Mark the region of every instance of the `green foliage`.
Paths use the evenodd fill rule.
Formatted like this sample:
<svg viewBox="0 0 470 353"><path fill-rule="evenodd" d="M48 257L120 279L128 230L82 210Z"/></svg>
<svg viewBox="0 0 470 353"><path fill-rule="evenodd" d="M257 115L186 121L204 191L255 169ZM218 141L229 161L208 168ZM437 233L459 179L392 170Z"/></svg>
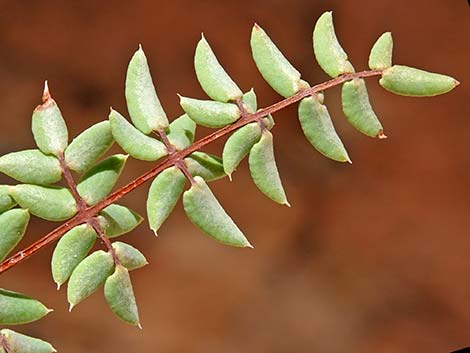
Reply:
<svg viewBox="0 0 470 353"><path fill-rule="evenodd" d="M224 244L237 247L252 247L244 235L229 216L224 210L211 191L202 177L195 176L195 180L190 189L184 192L183 199L184 210L192 222L204 232L218 241Z"/></svg>
<svg viewBox="0 0 470 353"><path fill-rule="evenodd" d="M365 82L363 79L354 79L345 83L342 88L342 105L343 111L350 124L356 128L357 130L370 137L375 137L384 138L382 125L378 119L370 104Z"/></svg>
<svg viewBox="0 0 470 353"><path fill-rule="evenodd" d="M115 251L117 258L121 264L130 271L141 268L148 264L148 262L144 255L136 248L128 244L121 242L114 242L112 245Z"/></svg>
<svg viewBox="0 0 470 353"><path fill-rule="evenodd" d="M332 12L324 12L316 22L313 34L313 47L316 58L321 68L331 77L336 77L345 73L353 73L354 69L352 65L348 60L348 56L340 44L337 38L334 27L333 22Z"/></svg>
<svg viewBox="0 0 470 353"><path fill-rule="evenodd" d="M268 130L264 130L259 141L251 149L249 157L249 163L250 171L253 181L261 192L276 203L290 205L287 200L281 181L275 160L273 142L273 135Z"/></svg>
<svg viewBox="0 0 470 353"><path fill-rule="evenodd" d="M18 209L12 209L0 214L0 227L1 231L0 244L0 261L4 260L8 254L12 251L21 240L25 234L26 230L30 217L28 210Z"/></svg>
<svg viewBox="0 0 470 353"><path fill-rule="evenodd" d="M97 160L105 154L111 147L114 142L109 121L103 121L90 127L84 131L72 141L65 151L65 160L69 168L81 174L85 172L93 166Z"/></svg>
<svg viewBox="0 0 470 353"><path fill-rule="evenodd" d="M460 83L452 77L440 74L427 72L423 70L400 65L394 65L383 72L382 78L380 80L380 85L390 92L406 96L423 97L434 96L446 93L455 88Z"/></svg>
<svg viewBox="0 0 470 353"><path fill-rule="evenodd" d="M318 95L314 95L314 96L303 99L299 105L298 112L300 124L305 135L314 148L325 156L336 161L343 162L351 162L348 154L334 127L330 116L327 107L322 104L323 99Z"/></svg>
<svg viewBox="0 0 470 353"><path fill-rule="evenodd" d="M112 311L123 321L132 325L140 326L139 316L133 289L128 270L123 265L117 265L113 274L106 280L104 288L104 295Z"/></svg>
<svg viewBox="0 0 470 353"><path fill-rule="evenodd" d="M432 96L448 92L459 84L451 77L392 63L393 40L390 32L382 34L371 49L368 65L372 71L354 73L354 68L336 36L331 12L326 12L318 19L313 32L314 55L323 70L334 79L313 87L301 79L301 74L257 24L253 28L250 41L253 59L262 76L273 89L287 99L259 110L254 89L245 93L225 71L204 36L196 47L194 62L197 79L210 100L180 97L180 103L185 113L170 122L159 101L144 52L140 47L130 61L126 76L125 95L131 122L112 108L108 120L97 123L80 134L68 145L68 130L57 104L51 96L46 83L42 103L32 113L32 130L38 149L13 152L0 157L0 171L22 183L14 186L0 185L0 260L4 260L22 239L28 225L30 214L51 221L68 221L44 238L62 236L55 249L51 261L52 276L58 287L68 281L67 296L71 309L104 285L104 295L112 311L122 320L130 324L140 326L138 311L129 272L147 265L147 259L137 248L122 242L111 243L111 239L130 232L142 222L142 217L133 211L114 202L146 181L153 179L147 198L147 213L150 229L156 233L169 216L182 194L184 210L190 221L205 233L220 243L236 247L252 247L243 233L223 208L208 186L209 182L231 175L247 155L253 182L265 195L276 203L289 205L274 157L273 130L274 120L270 114L299 101L298 114L303 133L312 146L326 157L339 162L350 162L349 155L335 129L324 100L322 90L342 84L342 105L344 114L351 125L367 136L384 138L383 128L371 106L364 79L370 76L381 76L380 85L390 92L408 96ZM39 319L51 311L38 301L17 293L0 289L0 324L10 325L28 323ZM119 154L100 160L115 142L132 158L153 162L167 157L151 170L109 196L117 182L128 156ZM1 339L8 344L12 352L45 353L56 351L46 342L5 329L0 331ZM220 157L199 150L230 132ZM197 125L222 129L194 143ZM2 265L16 264L36 251L35 245L5 261ZM107 251L97 250L88 255L99 237ZM67 187L54 185L64 177ZM74 179L72 171L78 174L78 184ZM184 191L187 179L191 187Z"/></svg>
<svg viewBox="0 0 470 353"><path fill-rule="evenodd" d="M201 86L208 96L214 100L224 102L234 101L242 96L241 90L226 72L220 64L204 36L203 35L196 48L194 61L194 65L197 77Z"/></svg>
<svg viewBox="0 0 470 353"><path fill-rule="evenodd" d="M27 184L20 184L10 188L10 194L21 207L29 210L31 214L43 219L53 221L62 221L70 218L76 214L78 210L77 205L71 193L67 188L51 186L43 186Z"/></svg>
<svg viewBox="0 0 470 353"><path fill-rule="evenodd" d="M147 204L147 214L150 227L152 231L156 234L160 227L170 214L174 208L183 191L186 180L185 176L177 167L173 166L160 173L153 181L148 193Z"/></svg>
<svg viewBox="0 0 470 353"><path fill-rule="evenodd" d="M168 120L157 96L148 65L146 57L141 47L135 53L129 64L126 79L126 87L125 92L129 113L134 124L137 128L145 134L148 134L159 129L165 129L168 125Z"/></svg>
<svg viewBox="0 0 470 353"><path fill-rule="evenodd" d="M236 104L206 100L202 100L184 97L180 96L180 105L189 117L196 123L200 125L212 128L218 128L223 127L236 121L242 114Z"/></svg>
<svg viewBox="0 0 470 353"><path fill-rule="evenodd" d="M9 348L12 353L52 353L56 351L52 345L47 342L43 341L39 339L30 337L16 332L8 329L2 329L0 333L8 345Z"/></svg>
<svg viewBox="0 0 470 353"><path fill-rule="evenodd" d="M386 32L381 35L373 46L371 50L368 63L371 70L381 70L386 69L392 66L393 40L391 32Z"/></svg>
<svg viewBox="0 0 470 353"><path fill-rule="evenodd" d="M67 296L70 306L70 310L86 298L95 292L106 280L110 276L114 269L114 262L111 253L100 250L94 252L79 263L79 265L75 268L70 277L67 290Z"/></svg>
<svg viewBox="0 0 470 353"><path fill-rule="evenodd" d="M121 173L127 159L126 155L119 154L110 157L102 161L89 170L81 179L77 186L77 190L79 194L88 205L93 205L105 197L110 193L117 181Z"/></svg>
<svg viewBox="0 0 470 353"><path fill-rule="evenodd" d="M0 157L0 172L1 172L23 183L46 185L55 183L62 179L62 172L59 161L56 157L44 154L39 150L34 149L10 153ZM23 168L26 164L29 168Z"/></svg>
<svg viewBox="0 0 470 353"><path fill-rule="evenodd" d="M22 294L10 291L4 289L0 289L0 325L15 325L29 323L40 319L52 311L38 301Z"/></svg>
<svg viewBox="0 0 470 353"><path fill-rule="evenodd" d="M61 285L67 281L74 270L86 256L96 242L97 235L94 229L89 224L83 224L73 228L64 235L58 242L53 254L51 262L52 276L59 289Z"/></svg>

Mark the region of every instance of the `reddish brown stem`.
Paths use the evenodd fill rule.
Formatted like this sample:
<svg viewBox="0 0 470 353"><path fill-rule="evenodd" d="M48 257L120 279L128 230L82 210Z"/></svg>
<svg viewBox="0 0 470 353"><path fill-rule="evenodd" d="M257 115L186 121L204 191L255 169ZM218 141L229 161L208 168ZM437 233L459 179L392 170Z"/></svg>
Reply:
<svg viewBox="0 0 470 353"><path fill-rule="evenodd" d="M81 197L78 192L77 187L70 170L67 165L63 154L60 154L58 157L60 164L62 172L67 183L76 202L78 207L79 213L83 211L87 208L87 206L85 202Z"/></svg>
<svg viewBox="0 0 470 353"><path fill-rule="evenodd" d="M241 117L238 121L231 125L226 126L206 136L184 149L169 155L150 170L108 196L95 205L91 206L80 212L73 218L63 224L23 250L10 257L0 264L0 274L10 269L31 256L45 246L53 242L59 238L66 232L75 226L87 222L104 208L117 201L127 194L154 177L162 171L170 166L179 164L184 158L194 152L199 150L214 141L251 122L256 121L268 115L279 111L297 102L306 97L356 78L362 78L381 75L382 70L373 70L371 71L363 71L355 73L345 74L301 91L266 108L259 110L255 113Z"/></svg>

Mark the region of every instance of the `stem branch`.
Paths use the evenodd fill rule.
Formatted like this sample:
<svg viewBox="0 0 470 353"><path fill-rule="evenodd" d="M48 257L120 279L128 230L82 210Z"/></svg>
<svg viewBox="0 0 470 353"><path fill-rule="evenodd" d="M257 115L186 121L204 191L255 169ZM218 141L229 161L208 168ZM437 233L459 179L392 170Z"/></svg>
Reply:
<svg viewBox="0 0 470 353"><path fill-rule="evenodd" d="M228 134L237 129L249 123L257 121L270 114L275 113L297 102L306 97L319 92L339 85L347 81L357 78L363 78L381 75L383 70L371 70L345 74L314 86L300 91L294 95L271 105L252 114L245 114L236 122L231 125L226 126L202 138L186 148L180 151L174 151L165 158L151 169L97 203L80 211L77 215L26 248L0 263L0 275L31 256L44 247L58 239L69 230L77 225L89 222L101 210L117 201L155 176L168 167L175 165L180 169L184 164L183 158ZM164 143L166 141L171 146L165 133L162 130L158 132ZM63 172L67 180L67 173Z"/></svg>

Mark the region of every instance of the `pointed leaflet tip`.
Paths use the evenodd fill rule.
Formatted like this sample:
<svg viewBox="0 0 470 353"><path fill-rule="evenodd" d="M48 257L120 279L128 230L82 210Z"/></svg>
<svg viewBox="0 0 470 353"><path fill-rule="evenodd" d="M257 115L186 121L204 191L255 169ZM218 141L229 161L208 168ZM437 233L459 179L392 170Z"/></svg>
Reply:
<svg viewBox="0 0 470 353"><path fill-rule="evenodd" d="M158 238L158 234L156 229L152 229L151 227L151 229L153 232L156 238L157 236Z"/></svg>
<svg viewBox="0 0 470 353"><path fill-rule="evenodd" d="M227 175L229 179L230 183L232 180L232 173L228 173Z"/></svg>
<svg viewBox="0 0 470 353"><path fill-rule="evenodd" d="M69 312L71 312L75 305L70 303L69 308Z"/></svg>
<svg viewBox="0 0 470 353"><path fill-rule="evenodd" d="M57 290L60 290L61 286L61 283L57 282L56 281L57 286Z"/></svg>
<svg viewBox="0 0 470 353"><path fill-rule="evenodd" d="M380 130L377 135L376 137L380 139L386 139L387 137L383 132L383 130Z"/></svg>
<svg viewBox="0 0 470 353"><path fill-rule="evenodd" d="M290 208L291 206L291 205L287 200L284 202L284 206L285 205Z"/></svg>
<svg viewBox="0 0 470 353"><path fill-rule="evenodd" d="M460 85L460 82L458 80L454 79L454 84L456 88L458 85Z"/></svg>
<svg viewBox="0 0 470 353"><path fill-rule="evenodd" d="M43 103L45 103L52 98L51 97L51 96L48 85L48 81L46 80L45 80L43 93L42 98Z"/></svg>
<svg viewBox="0 0 470 353"><path fill-rule="evenodd" d="M143 330L143 328L141 324L140 323L136 326L141 330Z"/></svg>

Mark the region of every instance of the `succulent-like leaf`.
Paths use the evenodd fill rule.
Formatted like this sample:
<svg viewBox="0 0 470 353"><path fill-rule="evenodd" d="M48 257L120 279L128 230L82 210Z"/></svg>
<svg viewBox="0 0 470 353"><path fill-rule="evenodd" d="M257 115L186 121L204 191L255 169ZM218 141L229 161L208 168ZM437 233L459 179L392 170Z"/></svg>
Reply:
<svg viewBox="0 0 470 353"><path fill-rule="evenodd" d="M119 154L120 155L115 155L108 158L99 163L88 171L81 179L77 186L77 190L80 195L88 205L94 205L105 197L111 192L121 173L128 156Z"/></svg>
<svg viewBox="0 0 470 353"><path fill-rule="evenodd" d="M342 105L344 114L351 125L364 134L371 137L385 138L386 137L383 133L383 128L371 106L365 82L363 79L354 79L343 84L342 91Z"/></svg>
<svg viewBox="0 0 470 353"><path fill-rule="evenodd" d="M37 145L42 152L46 154L52 154L58 156L63 153L68 143L68 133L66 124L56 103L52 98L51 98L46 81L43 97L43 103L35 108L32 117L32 131Z"/></svg>
<svg viewBox="0 0 470 353"><path fill-rule="evenodd" d="M10 209L16 205L16 201L12 198L9 192L9 188L11 188L7 185L0 185L0 213Z"/></svg>
<svg viewBox="0 0 470 353"><path fill-rule="evenodd" d="M313 97L304 98L301 102L298 110L300 123L305 136L315 149L327 157L340 162L351 162L347 152L342 142L336 132L326 106L321 104L319 96L311 96Z"/></svg>
<svg viewBox="0 0 470 353"><path fill-rule="evenodd" d="M216 240L224 244L236 247L252 247L248 240L226 212L217 200L205 182L201 177L195 176L195 182L190 189L184 192L183 199L184 208L189 220L204 232Z"/></svg>
<svg viewBox="0 0 470 353"><path fill-rule="evenodd" d="M321 68L331 77L336 77L342 74L355 72L352 64L348 61L348 57L346 53L339 43L335 33L335 31L333 23L332 12L324 12L316 22L313 34L313 47L316 58Z"/></svg>
<svg viewBox="0 0 470 353"><path fill-rule="evenodd" d="M28 224L30 218L28 210L20 209L12 209L0 214L0 261L3 261L7 256L16 246L20 242L24 235L26 231Z"/></svg>
<svg viewBox="0 0 470 353"><path fill-rule="evenodd" d="M215 180L222 178L226 176L223 165L222 159L214 155L203 152L197 152L193 152L193 153L184 160L190 173L194 176L200 176L207 182Z"/></svg>
<svg viewBox="0 0 470 353"><path fill-rule="evenodd" d="M17 353L50 353L57 352L51 344L40 339L24 335L8 329L4 329L0 331L0 335L3 336L4 341L8 348L8 352ZM0 346L0 353L5 353L5 351Z"/></svg>
<svg viewBox="0 0 470 353"><path fill-rule="evenodd" d="M231 175L235 170L241 161L246 157L253 146L261 137L261 127L257 121L246 125L235 131L227 140L224 146L222 159L225 172L231 179Z"/></svg>
<svg viewBox="0 0 470 353"><path fill-rule="evenodd" d="M140 251L134 247L128 244L121 242L114 242L112 245L115 251L117 257L121 265L128 269L129 271L137 269L143 267L148 264L148 262L144 255Z"/></svg>
<svg viewBox="0 0 470 353"><path fill-rule="evenodd" d="M30 213L40 218L52 221L62 221L70 218L75 215L78 210L76 203L70 191L66 188L49 186L43 186L27 184L21 184L10 187L10 194L21 207L25 209L29 209Z"/></svg>
<svg viewBox="0 0 470 353"><path fill-rule="evenodd" d="M150 72L145 54L140 46L133 56L129 64L127 72L125 93L130 116L135 126L145 134L161 129L165 129L168 125L168 120L157 96Z"/></svg>
<svg viewBox="0 0 470 353"><path fill-rule="evenodd" d="M112 255L108 252L98 250L86 257L74 270L69 280L67 293L68 301L70 305L70 311L76 305L96 291L106 280L113 272L114 266Z"/></svg>
<svg viewBox="0 0 470 353"><path fill-rule="evenodd" d="M155 177L149 190L147 201L147 212L150 228L156 233L160 227L170 214L174 208L183 191L186 179L182 172L177 167L173 166L173 167L168 168Z"/></svg>
<svg viewBox="0 0 470 353"><path fill-rule="evenodd" d="M391 32L385 32L379 37L373 46L371 50L368 63L371 70L379 70L386 69L392 66L393 40Z"/></svg>
<svg viewBox="0 0 470 353"><path fill-rule="evenodd" d="M307 86L306 82L300 79L301 75L284 56L261 27L255 24L252 30L250 43L252 51L253 58L259 71L270 86L278 93L282 96L287 97L291 96Z"/></svg>
<svg viewBox="0 0 470 353"><path fill-rule="evenodd" d="M219 128L230 124L236 121L241 115L240 111L236 104L219 102L207 100L202 100L184 97L180 96L180 105L189 117L195 122L200 125L213 128Z"/></svg>
<svg viewBox="0 0 470 353"><path fill-rule="evenodd" d="M62 173L59 161L56 157L42 153L40 150L34 149L30 150L27 150L9 153L0 157L0 172L1 172L21 182L34 184L45 185L56 183L62 178Z"/></svg>
<svg viewBox="0 0 470 353"><path fill-rule="evenodd" d="M1 329L0 333L6 341L11 353L52 353L56 351L52 345L40 339L39 339L24 335L8 329Z"/></svg>
<svg viewBox="0 0 470 353"><path fill-rule="evenodd" d="M253 88L251 88L250 91L246 92L242 97L242 101L247 112L251 114L257 111L257 98Z"/></svg>
<svg viewBox="0 0 470 353"><path fill-rule="evenodd" d="M155 161L167 155L167 151L165 145L161 142L144 134L127 121L121 114L114 110L111 110L109 117L112 133L115 140L125 152L134 158L147 161Z"/></svg>
<svg viewBox="0 0 470 353"><path fill-rule="evenodd" d="M3 289L0 289L0 325L15 325L33 322L40 319L52 311L45 306L39 301L21 294Z"/></svg>
<svg viewBox="0 0 470 353"><path fill-rule="evenodd" d="M430 72L406 66L398 65L394 65L383 72L382 77L379 82L382 87L393 93L406 96L423 97L440 95L448 92L455 88L460 83L452 77L440 74Z"/></svg>
<svg viewBox="0 0 470 353"><path fill-rule="evenodd" d="M65 160L69 168L81 174L85 172L94 165L96 161L106 153L111 147L114 141L109 121L103 121L93 125L84 131L74 139L65 151Z"/></svg>
<svg viewBox="0 0 470 353"><path fill-rule="evenodd" d="M123 206L115 204L111 204L100 212L99 220L102 228L104 229L105 233L109 238L113 238L129 232L134 229L142 222L143 218L135 212Z"/></svg>
<svg viewBox="0 0 470 353"><path fill-rule="evenodd" d="M206 39L205 39L203 35L196 48L194 64L197 77L203 89L209 97L216 101L225 102L234 101L242 96L242 92L236 84L225 71L217 59Z"/></svg>
<svg viewBox="0 0 470 353"><path fill-rule="evenodd" d="M104 289L105 297L112 311L122 320L127 323L140 327L140 321L134 293L128 270L123 266L117 265L115 271L106 281Z"/></svg>
<svg viewBox="0 0 470 353"><path fill-rule="evenodd" d="M93 228L87 224L83 224L73 228L62 236L57 244L52 256L51 265L53 278L58 287L58 288L67 281L74 270L78 265L87 255L95 243L97 235Z"/></svg>
<svg viewBox="0 0 470 353"><path fill-rule="evenodd" d="M249 157L249 165L252 178L254 182L262 193L277 203L289 205L281 181L274 157L273 138L272 134L268 130L264 130L259 141L251 149Z"/></svg>
<svg viewBox="0 0 470 353"><path fill-rule="evenodd" d="M170 123L169 130L167 137L171 144L175 146L178 151L183 149L187 147L193 143L195 136L196 128L196 124L186 113Z"/></svg>

